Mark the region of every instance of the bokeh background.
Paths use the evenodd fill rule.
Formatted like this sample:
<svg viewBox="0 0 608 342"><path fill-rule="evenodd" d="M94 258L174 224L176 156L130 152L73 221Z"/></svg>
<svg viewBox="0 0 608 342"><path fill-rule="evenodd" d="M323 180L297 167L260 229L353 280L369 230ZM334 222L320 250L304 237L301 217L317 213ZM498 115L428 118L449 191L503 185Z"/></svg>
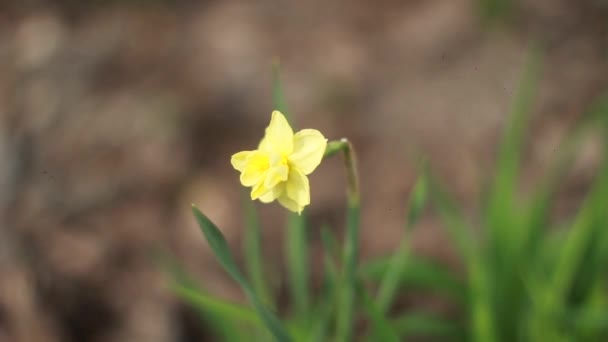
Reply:
<svg viewBox="0 0 608 342"><path fill-rule="evenodd" d="M274 58L280 58L286 97L297 128L318 128L330 139L349 137L358 151L363 197L362 256L369 257L388 253L397 246L401 235L405 204L416 176L415 153L422 152L465 208L475 210L482 182L491 175L494 156L532 42L541 42L545 49L542 75L525 152L523 190L542 175L544 166L555 156L561 138L608 87L608 2L597 0L580 0L320 1L85 1L1 0L0 11L0 341L210 341L204 325L193 312L167 289L167 278L152 255L159 246L169 249L210 292L232 300L244 300L240 291L216 264L189 211L194 202L223 230L237 254L242 238L244 192L228 160L233 152L255 147L272 112L271 67ZM311 236L313 265L318 265L318 225L328 224L339 232L344 216L344 178L339 160L328 160L312 175ZM590 141L581 152L560 198L556 216L574 211L587 189L599 156L597 143ZM260 207L267 261L280 281L283 265L281 242L286 211L274 204ZM435 217L427 216L414 231L414 250L459 267ZM421 305L441 305L426 298Z"/></svg>

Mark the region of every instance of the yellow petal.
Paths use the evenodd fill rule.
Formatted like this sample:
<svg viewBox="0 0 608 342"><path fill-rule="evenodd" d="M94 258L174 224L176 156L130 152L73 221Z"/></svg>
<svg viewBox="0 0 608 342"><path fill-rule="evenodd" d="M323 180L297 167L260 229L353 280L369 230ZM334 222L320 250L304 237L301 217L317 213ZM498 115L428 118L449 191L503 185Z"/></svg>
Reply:
<svg viewBox="0 0 608 342"><path fill-rule="evenodd" d="M293 212L297 212L299 215L302 211L304 207L300 206L294 201L287 196L285 192L279 196L278 199L279 203L283 206L289 210Z"/></svg>
<svg viewBox="0 0 608 342"><path fill-rule="evenodd" d="M284 193L284 183L281 183L276 186L270 191L263 195L259 197L259 200L264 203L268 203L272 202Z"/></svg>
<svg viewBox="0 0 608 342"><path fill-rule="evenodd" d="M305 176L313 172L316 167L320 164L326 149L327 140L318 130L310 129L304 129L294 134L294 142L293 151L289 158L289 160L295 168L299 169Z"/></svg>
<svg viewBox="0 0 608 342"><path fill-rule="evenodd" d="M260 182L253 186L250 195L252 200L255 200L261 197L266 195L273 190L268 188L264 187L264 183L265 182L261 181Z"/></svg>
<svg viewBox="0 0 608 342"><path fill-rule="evenodd" d="M259 149L268 152L278 153L284 155L289 155L293 150L293 131L286 119L280 111L273 111L270 123L265 132L265 136L260 143Z"/></svg>
<svg viewBox="0 0 608 342"><path fill-rule="evenodd" d="M264 152L255 150L249 153L245 162L245 166L240 177L241 183L245 186L252 186L263 180L270 166L268 154Z"/></svg>
<svg viewBox="0 0 608 342"><path fill-rule="evenodd" d="M259 183L263 180L262 179L266 172L257 169L251 168L247 168L241 173L240 177L240 181L243 186L247 187L255 185Z"/></svg>
<svg viewBox="0 0 608 342"><path fill-rule="evenodd" d="M234 168L239 171L242 172L246 165L246 161L249 156L253 151L242 151L232 155L231 159L231 163Z"/></svg>
<svg viewBox="0 0 608 342"><path fill-rule="evenodd" d="M288 179L285 184L285 193L289 199L296 203L299 207L303 207L310 204L310 191L308 178L301 172L298 169L292 168L289 171Z"/></svg>
<svg viewBox="0 0 608 342"><path fill-rule="evenodd" d="M266 177L264 186L268 188L273 188L278 184L287 180L288 176L289 169L287 165L281 164L269 169L266 173Z"/></svg>

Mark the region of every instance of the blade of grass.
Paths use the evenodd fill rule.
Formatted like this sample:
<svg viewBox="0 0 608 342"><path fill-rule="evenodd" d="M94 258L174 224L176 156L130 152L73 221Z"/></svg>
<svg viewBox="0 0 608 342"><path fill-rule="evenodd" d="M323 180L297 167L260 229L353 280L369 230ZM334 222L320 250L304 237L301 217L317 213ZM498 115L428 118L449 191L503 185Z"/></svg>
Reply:
<svg viewBox="0 0 608 342"><path fill-rule="evenodd" d="M573 225L569 233L563 250L558 259L556 270L553 281L554 286L552 290L554 300L562 303L554 303L559 307L564 304L563 301L567 298L567 294L573 285L578 271L585 253L592 241L597 229L605 230L606 226L606 203L608 203L608 159L605 159L600 169L598 178L594 184L591 192Z"/></svg>
<svg viewBox="0 0 608 342"><path fill-rule="evenodd" d="M272 70L272 87L273 105L274 109L280 111L287 119L293 125L291 114L288 109L285 97L281 80L281 73L280 62L278 58L276 58L273 63Z"/></svg>
<svg viewBox="0 0 608 342"><path fill-rule="evenodd" d="M524 236L520 254L522 258L530 260L540 251L539 247L542 240L544 228L548 225L548 220L552 203L552 199L574 161L575 158L579 152L584 138L597 123L593 116L588 116L587 119L580 122L564 140L559 149L558 155L554 163L550 167L537 190L534 194L532 198L524 207L528 209L525 214L526 235Z"/></svg>
<svg viewBox="0 0 608 342"><path fill-rule="evenodd" d="M478 254L477 242L469 230L469 225L466 221L463 215L456 206L453 199L451 199L433 175L429 174L427 179L428 181L429 199L434 205L440 216L445 223L444 227L447 231L454 241L459 252L467 264Z"/></svg>
<svg viewBox="0 0 608 342"><path fill-rule="evenodd" d="M455 322L453 318L449 319L430 313L416 312L402 315L391 323L395 328L398 335L404 337L408 336L425 337L441 337L443 341L466 341L465 331L460 322Z"/></svg>
<svg viewBox="0 0 608 342"><path fill-rule="evenodd" d="M471 300L469 312L473 341L493 342L498 340L492 298L492 284L483 257L480 253L478 245L468 230L468 225L459 211L435 179L429 173L429 190L430 198L437 208L439 214L445 223L445 227L454 240L459 251L463 257L467 268L469 284L467 297Z"/></svg>
<svg viewBox="0 0 608 342"><path fill-rule="evenodd" d="M279 342L285 342L292 340L278 318L264 305L248 282L238 268L231 254L226 241L220 230L197 208L193 205L192 210L197 222L209 244L217 259L226 271L241 287L253 305L261 320Z"/></svg>
<svg viewBox="0 0 608 342"><path fill-rule="evenodd" d="M579 340L591 341L594 340L605 340L608 336L608 299L606 295L603 282L599 279L595 279L591 288L586 302L574 317L568 317L566 320L574 323L575 334L579 337Z"/></svg>
<svg viewBox="0 0 608 342"><path fill-rule="evenodd" d="M498 23L507 18L511 12L513 5L514 0L477 0L477 10L479 13L481 21L484 25L489 26Z"/></svg>
<svg viewBox="0 0 608 342"><path fill-rule="evenodd" d="M180 297L196 307L202 308L206 311L212 312L223 320L236 321L241 321L253 324L258 327L263 327L258 317L255 312L248 308L222 300L199 291L197 291L189 287L180 285L176 283L171 285L172 290Z"/></svg>
<svg viewBox="0 0 608 342"><path fill-rule="evenodd" d="M599 246L597 242L603 240L597 233L604 233L607 220L605 204L608 199L608 158L604 160L590 193L585 200L572 225L565 233L565 238L562 246L554 257L555 267L548 282L536 286L537 297L541 300L536 300L532 318L530 332L531 336L551 336L555 338L566 339L571 338L572 331L565 331L563 321L558 319L569 310L572 305L572 295L578 284L579 288L579 299L586 299L597 275L605 270L605 265L587 261L588 256Z"/></svg>
<svg viewBox="0 0 608 342"><path fill-rule="evenodd" d="M168 252L158 250L153 257L158 261L162 268L170 277L170 282L169 284L171 291L184 300L194 308L208 326L214 335L226 342L240 342L243 338L237 322L246 322L255 324L245 311L238 310L235 305L212 297L205 294L202 289ZM254 314L252 319L259 321ZM200 300L203 297L210 300Z"/></svg>
<svg viewBox="0 0 608 342"><path fill-rule="evenodd" d="M514 248L520 245L521 237L524 232L515 230L522 225L515 224L514 219L520 216L515 215L514 206L516 202L515 193L518 180L520 159L524 137L540 73L540 50L533 49L516 95L502 143L499 151L494 181L491 187L486 212L486 223L489 229L488 234L490 248L500 254L498 258L504 258Z"/></svg>
<svg viewBox="0 0 608 342"><path fill-rule="evenodd" d="M486 253L485 261L489 266L484 268L486 273L487 284L491 286L490 306L495 316L495 332L502 338L506 340L512 340L516 339L518 323L518 318L525 305L525 301L515 299L523 298L524 287L520 279L517 275L518 269L524 260L521 246L525 245L528 233L518 202L516 190L518 185L520 162L524 137L528 123L538 80L540 75L540 50L532 49L520 84L518 89L499 151L495 173L495 177L490 187L487 205L483 213L483 217L487 232Z"/></svg>
<svg viewBox="0 0 608 342"><path fill-rule="evenodd" d="M371 325L371 335L372 339L369 341L375 341L398 342L400 339L394 328L379 309L361 282L357 280L356 288L358 297L360 297L363 305L363 309L369 317Z"/></svg>
<svg viewBox="0 0 608 342"><path fill-rule="evenodd" d="M319 303L318 318L314 324L310 341L323 342L328 340L329 331L332 321L332 316L335 310L336 301L337 277L338 272L335 260L337 253L337 247L336 240L328 227L324 226L321 230L321 235L323 244L324 284L320 302Z"/></svg>
<svg viewBox="0 0 608 342"><path fill-rule="evenodd" d="M405 264L400 276L398 284L400 288L404 288L419 289L443 295L459 304L464 304L468 301L465 287L463 281L459 279L445 266L431 260L428 260L423 257L412 255ZM392 259L389 257L385 258L380 258L363 264L360 270L360 275L363 279L378 280L383 279L390 266Z"/></svg>
<svg viewBox="0 0 608 342"><path fill-rule="evenodd" d="M404 232L404 236L397 251L392 258L390 265L380 284L376 298L377 306L381 314L385 314L389 309L393 301L400 282L401 274L405 271L410 251L409 233L418 220L425 205L427 200L427 187L426 175L423 173L416 183L412 192L406 217L406 222Z"/></svg>

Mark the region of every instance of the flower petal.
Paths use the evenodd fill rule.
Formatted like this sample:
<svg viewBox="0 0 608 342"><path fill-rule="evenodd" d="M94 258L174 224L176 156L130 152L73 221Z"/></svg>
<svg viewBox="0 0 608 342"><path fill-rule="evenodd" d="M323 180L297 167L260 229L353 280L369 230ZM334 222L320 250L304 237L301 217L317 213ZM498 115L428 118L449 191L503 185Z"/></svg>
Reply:
<svg viewBox="0 0 608 342"><path fill-rule="evenodd" d="M239 171L242 172L246 165L246 161L249 156L253 151L242 151L232 155L231 160L232 167Z"/></svg>
<svg viewBox="0 0 608 342"><path fill-rule="evenodd" d="M310 129L303 129L294 135L294 141L293 152L289 157L290 162L305 175L312 173L317 166L321 163L327 144L327 140L318 130Z"/></svg>
<svg viewBox="0 0 608 342"><path fill-rule="evenodd" d="M269 126L266 128L264 137L260 143L259 149L268 152L273 152L288 156L293 150L293 131L283 114L280 112L275 110L272 114Z"/></svg>
<svg viewBox="0 0 608 342"><path fill-rule="evenodd" d="M278 184L287 180L288 176L289 169L287 165L283 164L279 164L270 168L267 172L264 186L268 188L273 188Z"/></svg>
<svg viewBox="0 0 608 342"><path fill-rule="evenodd" d="M272 202L276 199L283 194L285 188L284 183L281 183L271 189L273 190L259 197L259 200L264 203L268 203Z"/></svg>
<svg viewBox="0 0 608 342"><path fill-rule="evenodd" d="M303 209L304 208L300 206L294 201L287 196L285 192L278 197L278 202L283 206L289 210L293 212L297 212L299 215L302 211Z"/></svg>
<svg viewBox="0 0 608 342"><path fill-rule="evenodd" d="M241 183L245 186L252 186L263 180L269 168L270 164L269 157L267 153L260 151L255 150L249 153L245 162L245 166L240 177Z"/></svg>
<svg viewBox="0 0 608 342"><path fill-rule="evenodd" d="M309 181L307 177L301 172L297 169L293 168L290 168L288 178L285 185L285 193L289 199L295 202L298 206L303 207L310 204L310 192Z"/></svg>
<svg viewBox="0 0 608 342"><path fill-rule="evenodd" d="M272 191L272 189L269 189L264 186L264 182L260 180L260 182L253 186L250 195L252 200L255 200L261 197L266 195Z"/></svg>

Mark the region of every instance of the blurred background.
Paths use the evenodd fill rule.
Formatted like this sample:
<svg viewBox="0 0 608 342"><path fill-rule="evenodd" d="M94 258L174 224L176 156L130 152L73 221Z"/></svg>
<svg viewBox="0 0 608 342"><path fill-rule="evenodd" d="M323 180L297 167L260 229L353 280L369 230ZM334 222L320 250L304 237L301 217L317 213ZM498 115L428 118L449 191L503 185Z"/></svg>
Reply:
<svg viewBox="0 0 608 342"><path fill-rule="evenodd" d="M386 254L396 247L401 236L406 201L416 176L415 153L421 151L465 208L475 210L482 182L491 175L494 156L532 42L542 42L545 49L543 71L525 151L523 186L534 184L558 149L560 139L608 87L608 2L597 0L566 0L336 1L155 1L1 0L0 13L0 341L208 341L208 332L195 314L166 288L166 277L151 254L159 246L167 247L210 292L232 300L243 300L242 293L217 265L190 213L190 203L196 203L223 231L237 254L242 240L242 210L245 194L229 161L231 154L256 146L272 113L271 66L274 58L280 58L285 95L297 128L317 128L331 139L349 137L358 151L363 196L362 257ZM324 162L311 177L312 203L308 210L314 228L325 223L339 231L344 215L344 177L339 159ZM582 151L558 202L556 216L573 212L585 193L599 157L598 146L591 141ZM260 206L268 264L281 276L285 210L276 204ZM425 217L414 232L414 250L459 267L458 263L434 216ZM311 230L313 265L318 265L318 229Z"/></svg>

